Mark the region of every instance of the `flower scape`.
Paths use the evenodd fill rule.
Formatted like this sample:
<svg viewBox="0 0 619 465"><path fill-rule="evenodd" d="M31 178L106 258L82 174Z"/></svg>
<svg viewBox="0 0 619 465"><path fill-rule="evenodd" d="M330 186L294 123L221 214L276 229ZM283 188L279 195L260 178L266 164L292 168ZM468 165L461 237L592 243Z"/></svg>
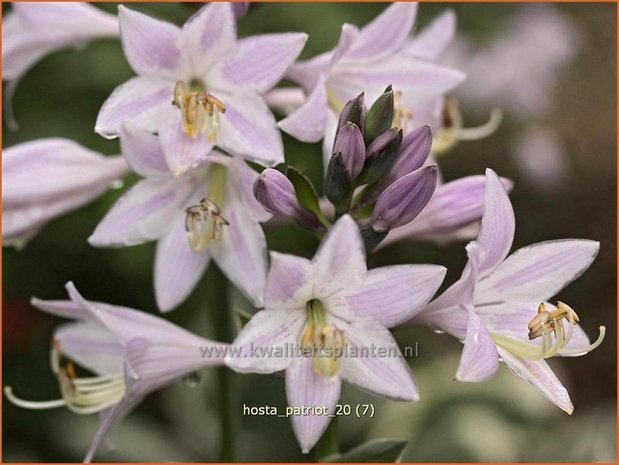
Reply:
<svg viewBox="0 0 619 465"><path fill-rule="evenodd" d="M68 298L50 301L43 291L29 302L38 310L69 321L55 328L50 346L50 374L58 383L57 399L34 400L9 370L4 375L4 396L13 406L35 410L65 408L77 415L97 415L99 427L89 446L83 443L84 462L92 461L112 430L150 394L214 366L222 384L222 406L233 397L226 384L233 373L283 376L286 416L302 454L313 451L317 460L346 461L333 436L343 384L400 403L424 402L408 356L401 348L399 333L413 327L428 327L462 342L462 355L451 380L474 383L490 380L503 365L569 415L575 410L568 392L547 361L554 358L584 356L604 343L605 327L591 341L580 325L593 309L580 309L556 299L559 293L594 264L600 243L585 239L546 240L511 251L518 217L508 196L515 183L490 169L446 182L439 159L460 143L493 137L502 120L501 112L493 109L487 124L464 128L460 107L449 95L467 76L440 58L455 34L455 15L450 10L420 30L416 30L417 3L392 3L365 26L345 24L330 51L300 60L309 35L302 32L281 32L242 37L237 26L254 6L246 3L194 4L195 13L181 26L142 12L138 4L120 5L115 15L88 3L61 3L15 3L3 19L3 79L8 82L4 110L9 128L19 127L10 106L19 82L44 57L64 48L105 39L121 48L134 76L113 89L92 122L93 131L106 139L119 139L120 154L104 155L66 138L50 137L15 144L3 150L3 247L25 248L53 222L134 178L90 233L87 243L94 248L117 248L155 243L151 292L161 316L80 295L78 273L65 285ZM370 258L391 244L414 240L419 246L457 244L467 260L463 270L448 270L457 280L444 283L448 271L443 265L419 262L376 267ZM204 281L217 308L209 337L168 320L168 313L185 303ZM284 138L315 145L315 156L307 163L318 166L319 180L288 162ZM402 452L377 457L375 440L357 447L354 461L398 461ZM234 461L234 446L229 423L221 419L222 461ZM280 229L289 236L285 252L272 249L266 232ZM295 249L295 233L313 237L314 251ZM225 296L231 287L249 310L239 310Z"/></svg>

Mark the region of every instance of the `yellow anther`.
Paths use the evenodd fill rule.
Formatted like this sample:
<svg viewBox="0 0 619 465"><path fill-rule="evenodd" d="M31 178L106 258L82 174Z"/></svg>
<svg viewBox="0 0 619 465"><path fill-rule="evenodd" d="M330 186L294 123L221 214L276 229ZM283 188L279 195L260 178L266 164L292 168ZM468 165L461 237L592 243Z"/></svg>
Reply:
<svg viewBox="0 0 619 465"><path fill-rule="evenodd" d="M206 198L201 200L200 205L191 206L186 209L185 229L186 229L189 244L193 251L198 252L204 252L210 244L221 236L223 227L230 224L221 214L221 210L215 203Z"/></svg>
<svg viewBox="0 0 619 465"><path fill-rule="evenodd" d="M223 102L207 92L203 91L188 91L184 82L178 81L175 86L172 104L179 108L181 111L184 132L191 138L195 138L205 133L208 137L209 141L214 142L218 139L220 130L220 115L225 113L226 108Z"/></svg>

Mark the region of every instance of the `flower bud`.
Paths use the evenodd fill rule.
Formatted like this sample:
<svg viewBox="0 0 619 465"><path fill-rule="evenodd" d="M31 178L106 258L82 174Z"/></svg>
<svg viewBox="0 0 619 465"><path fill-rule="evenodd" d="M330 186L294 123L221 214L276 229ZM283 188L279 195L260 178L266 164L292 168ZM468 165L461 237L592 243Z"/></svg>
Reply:
<svg viewBox="0 0 619 465"><path fill-rule="evenodd" d="M384 190L377 200L374 209L371 222L372 227L377 233L402 226L412 221L423 209L431 198L436 188L438 173L438 165L432 165L417 170L399 179Z"/></svg>
<svg viewBox="0 0 619 465"><path fill-rule="evenodd" d="M328 166L324 184L324 193L327 198L337 209L346 208L350 199L352 192L352 180L351 175L344 162L343 155L338 152L332 156Z"/></svg>
<svg viewBox="0 0 619 465"><path fill-rule="evenodd" d="M357 125L351 122L347 122L339 131L336 137L333 153L341 153L343 163L350 174L350 179L355 179L362 170L365 162L365 146L362 133Z"/></svg>
<svg viewBox="0 0 619 465"><path fill-rule="evenodd" d="M380 179L388 172L397 156L403 135L402 130L393 128L374 139L368 147L366 151L366 160L362 171L357 181L357 185L374 183Z"/></svg>
<svg viewBox="0 0 619 465"><path fill-rule="evenodd" d="M314 214L301 206L298 201L295 192L294 187L290 180L282 173L272 168L267 168L256 179L253 189L254 195L258 202L269 212L275 215L291 218L308 227L317 227L318 221Z"/></svg>
<svg viewBox="0 0 619 465"><path fill-rule="evenodd" d="M347 122L351 122L357 125L363 133L367 110L364 103L364 93L362 93L354 99L349 101L344 107L340 115L337 128L338 132Z"/></svg>
<svg viewBox="0 0 619 465"><path fill-rule="evenodd" d="M369 110L365 119L364 138L367 144L371 143L374 139L392 127L392 125L394 114L394 94L391 86L388 86L384 93L375 101Z"/></svg>
<svg viewBox="0 0 619 465"><path fill-rule="evenodd" d="M392 182L422 167L429 155L432 144L432 135L430 126L426 125L408 132L402 141L396 160L391 168L389 177Z"/></svg>

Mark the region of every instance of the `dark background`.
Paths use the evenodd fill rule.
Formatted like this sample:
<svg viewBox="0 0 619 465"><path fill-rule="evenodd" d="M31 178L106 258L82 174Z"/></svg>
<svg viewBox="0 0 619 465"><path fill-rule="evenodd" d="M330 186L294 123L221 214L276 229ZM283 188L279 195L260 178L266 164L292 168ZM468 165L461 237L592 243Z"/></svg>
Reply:
<svg viewBox="0 0 619 465"><path fill-rule="evenodd" d="M397 333L402 344L419 344L419 356L410 361L420 387L421 402L408 405L375 398L346 385L341 403L373 402L377 411L375 419L344 418L340 423L340 437L344 450L373 437L396 437L411 440L404 459L414 461L615 461L616 363L616 129L615 4L562 4L551 6L574 23L582 39L578 52L570 63L557 71L550 110L533 118L512 115L506 107L503 126L487 140L462 143L438 161L446 180L483 172L487 166L516 182L511 196L518 221L514 248L544 240L574 237L600 240L601 252L590 270L558 296L578 311L583 327L594 340L601 323L609 328L603 346L581 358L552 360L558 374L569 389L576 410L570 418L521 380L513 377L503 365L495 379L479 385L453 382L461 345L456 341L421 327ZM93 249L85 241L101 217L135 179L131 177L124 187L51 224L23 250L3 249L3 383L12 385L21 397L36 400L56 399L59 390L48 366L49 342L56 320L29 307L29 296L51 299L65 297L63 285L71 279L87 298L156 312L152 286L153 244L114 250ZM83 49L62 51L45 58L21 81L13 104L21 129L11 133L3 126L4 147L41 137L66 137L106 154L118 154L118 142L105 140L93 133L94 122L100 106L113 89L133 75L116 40L100 40ZM205 370L199 383L183 382L150 396L113 434L113 445L103 448L97 459L115 461L215 461L218 447L217 395L213 370ZM26 411L3 402L3 461L81 461L96 428L97 417L81 417L64 410ZM381 4L256 4L239 24L240 37L263 32L304 31L310 34L302 59L334 47L343 21L363 25L385 7ZM301 455L288 420L269 417L243 417L239 418L239 461L300 461L312 459ZM560 171L569 174L551 191L522 171L514 158L514 147L527 125L543 122L566 146ZM459 33L484 47L504 32L506 23L524 6L516 4L425 4L420 7L418 24L422 25L449 6L457 11ZM449 267L447 284L458 278L466 258L461 242L446 246L406 243L388 247L369 258L371 266L401 263L437 263ZM282 377L252 375L234 378L247 405L286 405ZM203 306L205 287L201 284L186 303L169 315L170 320L208 337L210 316ZM271 249L312 256L317 243L311 235L294 226L269 229L268 238ZM301 144L284 135L287 161L310 175L320 186L320 146ZM181 23L195 11L195 6L176 4L136 4L131 7ZM481 123L490 108L463 106L464 115L471 124ZM99 7L114 13L117 4L103 4Z"/></svg>

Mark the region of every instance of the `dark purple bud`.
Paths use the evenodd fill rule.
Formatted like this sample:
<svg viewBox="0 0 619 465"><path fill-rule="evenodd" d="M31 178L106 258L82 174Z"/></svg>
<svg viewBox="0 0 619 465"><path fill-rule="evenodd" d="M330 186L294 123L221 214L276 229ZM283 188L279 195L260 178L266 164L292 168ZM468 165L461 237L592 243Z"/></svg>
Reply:
<svg viewBox="0 0 619 465"><path fill-rule="evenodd" d="M432 142L432 135L430 126L426 125L408 132L404 137L400 146L397 157L390 171L389 177L392 182L422 167L430 153Z"/></svg>
<svg viewBox="0 0 619 465"><path fill-rule="evenodd" d="M372 216L371 225L375 231L380 232L399 227L409 223L421 212L431 198L435 190L438 176L438 165L432 165L417 170L402 177L385 189L377 199Z"/></svg>
<svg viewBox="0 0 619 465"><path fill-rule="evenodd" d="M367 110L364 103L364 93L362 93L354 99L349 101L344 107L340 115L337 128L338 132L347 122L351 122L357 125L363 133Z"/></svg>
<svg viewBox="0 0 619 465"><path fill-rule="evenodd" d="M350 175L351 179L355 179L361 171L365 162L365 146L362 133L356 124L348 122L340 129L336 137L333 153L341 153L343 162Z"/></svg>
<svg viewBox="0 0 619 465"><path fill-rule="evenodd" d="M316 216L311 212L302 207L298 202L292 182L283 173L271 168L266 168L257 178L253 187L254 196L263 207L269 212L275 215L291 218L306 226L315 227L318 223Z"/></svg>
<svg viewBox="0 0 619 465"><path fill-rule="evenodd" d="M363 169L359 177L356 182L357 185L367 184L371 184L380 180L388 173L397 155L402 139L402 129L393 128L375 138L366 150L366 161Z"/></svg>

